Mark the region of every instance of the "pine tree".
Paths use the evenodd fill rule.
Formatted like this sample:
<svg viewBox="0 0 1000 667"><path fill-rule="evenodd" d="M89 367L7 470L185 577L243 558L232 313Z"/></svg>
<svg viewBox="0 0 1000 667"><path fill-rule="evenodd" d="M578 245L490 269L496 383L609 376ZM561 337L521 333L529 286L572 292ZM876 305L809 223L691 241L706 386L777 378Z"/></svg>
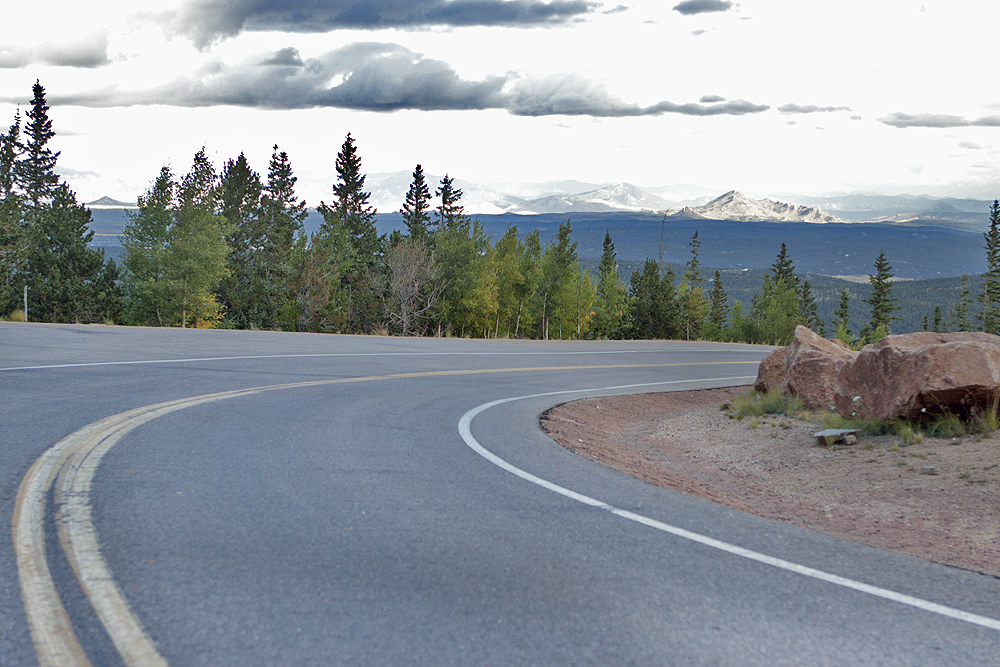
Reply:
<svg viewBox="0 0 1000 667"><path fill-rule="evenodd" d="M346 230L349 243L355 259L361 266L371 270L376 264L376 260L382 249L383 240L378 234L375 226L376 210L369 202L370 192L364 192L365 175L361 170L361 160L352 136L348 133L335 162L338 178L333 187L334 201L331 207L322 201L319 210L330 225L342 225Z"/></svg>
<svg viewBox="0 0 1000 667"><path fill-rule="evenodd" d="M19 226L9 219L6 228L19 236L16 243L23 262L18 268L22 274L19 279L29 287L29 309L32 319L55 322L94 322L101 311L115 311L114 306L104 307L98 304L98 288L104 268L103 253L87 248L94 235L88 227L92 221L90 211L76 201L76 196L54 171L59 152L52 152L47 143L55 136L48 113L44 88L36 81L24 131L25 139L23 145L15 138L19 128L19 115L4 142L3 188L11 195L11 207L3 213L20 217ZM114 297L113 291L105 290L107 298Z"/></svg>
<svg viewBox="0 0 1000 667"><path fill-rule="evenodd" d="M970 308L972 301L968 284L968 275L963 275L959 290L959 299L954 305L950 315L950 320L956 331L970 331L972 327L971 323Z"/></svg>
<svg viewBox="0 0 1000 667"><path fill-rule="evenodd" d="M274 145L268 171L267 181L262 192L260 217L265 246L274 257L272 263L277 265L286 262L296 235L302 232L304 222L308 215L306 202L298 200L295 190L297 179L294 175L288 154Z"/></svg>
<svg viewBox="0 0 1000 667"><path fill-rule="evenodd" d="M824 323L818 314L818 310L816 302L812 294L811 285L809 281L802 281L800 288L800 311L802 324L821 336L825 336L826 334Z"/></svg>
<svg viewBox="0 0 1000 667"><path fill-rule="evenodd" d="M848 288L843 288L841 292L838 308L834 312L834 318L833 323L835 332L834 336L846 344L850 347L855 345L855 339L849 323L850 321L849 316L850 296Z"/></svg>
<svg viewBox="0 0 1000 667"><path fill-rule="evenodd" d="M796 290L798 289L798 279L794 272L795 268L793 262L788 256L786 244L783 242L781 246L775 262L770 269L772 280L775 283L782 281L786 287Z"/></svg>
<svg viewBox="0 0 1000 667"><path fill-rule="evenodd" d="M850 334L849 321L849 314L850 296L848 288L843 288L841 292L838 308L834 312L834 318L833 323L838 330L842 327Z"/></svg>
<svg viewBox="0 0 1000 667"><path fill-rule="evenodd" d="M994 334L1000 334L1000 203L996 199L990 209L990 229L984 234L987 264L987 270L983 277L983 290L978 298L982 305L979 316L982 326L982 331Z"/></svg>
<svg viewBox="0 0 1000 667"><path fill-rule="evenodd" d="M259 218L262 187L259 174L250 168L245 156L242 152L235 160L230 159L224 164L217 191L221 216L225 219L229 252L227 260L228 276L219 283L218 290L219 305L224 309L227 322L239 328L269 328L273 325L275 314L267 303L267 286L259 270L258 262L261 258L264 240Z"/></svg>
<svg viewBox="0 0 1000 667"><path fill-rule="evenodd" d="M730 308L727 295L722 283L720 270L716 269L712 287L709 294L710 306L708 320L708 339L720 341L724 339L724 333L729 317Z"/></svg>
<svg viewBox="0 0 1000 667"><path fill-rule="evenodd" d="M869 323L863 328L861 335L869 343L876 342L879 337L887 335L891 332L891 323L899 319L893 314L900 309L897 298L892 297L892 268L882 251L877 258L874 265L877 273L868 276L872 291L869 298L862 300L870 306L871 315Z"/></svg>
<svg viewBox="0 0 1000 667"><path fill-rule="evenodd" d="M22 220L23 207L21 193L17 190L16 171L23 148L21 141L21 120L19 110L7 133L0 135L0 313L5 313L18 306L16 277L23 268L28 252L29 242Z"/></svg>
<svg viewBox="0 0 1000 667"><path fill-rule="evenodd" d="M289 290L292 251L296 235L301 235L308 212L304 201L300 202L295 192L296 179L287 153L274 144L266 182L261 196L258 216L262 246L256 263L258 275L264 283L266 291L265 302L262 306L262 326L269 328L279 325L292 329L298 328L293 317L294 307Z"/></svg>
<svg viewBox="0 0 1000 667"><path fill-rule="evenodd" d="M627 288L619 276L616 252L609 231L606 230L601 260L598 269L598 278L591 329L597 338L620 338L624 333L623 329L627 308Z"/></svg>
<svg viewBox="0 0 1000 667"><path fill-rule="evenodd" d="M54 169L60 153L51 151L47 144L55 135L48 114L49 108L45 99L45 90L37 80L32 89L31 109L27 113L28 121L25 127L26 140L24 145L23 156L18 166L18 179L32 208L37 209L41 203L51 199L59 183L59 178Z"/></svg>
<svg viewBox="0 0 1000 667"><path fill-rule="evenodd" d="M943 333L946 329L944 324L942 311L940 305L936 305L933 315L933 320L932 331L936 333Z"/></svg>
<svg viewBox="0 0 1000 667"><path fill-rule="evenodd" d="M410 238L423 238L427 236L430 217L428 211L430 207L429 201L431 197L421 165L417 164L413 174L413 180L407 193L403 207L400 211L408 230Z"/></svg>
<svg viewBox="0 0 1000 667"><path fill-rule="evenodd" d="M462 190L454 186L454 180L446 174L442 179L439 187L435 192L435 197L440 197L442 203L436 208L438 229L448 229L467 220L463 206L459 204L463 194Z"/></svg>
<svg viewBox="0 0 1000 667"><path fill-rule="evenodd" d="M676 299L675 278L673 270L669 268L662 275L658 261L647 258L641 271L634 271L630 279L630 309L631 337L641 339L668 339L677 338L680 333L679 321L679 306Z"/></svg>
<svg viewBox="0 0 1000 667"><path fill-rule="evenodd" d="M708 307L701 284L702 280L698 255L700 244L697 231L695 231L690 242L691 256L688 261L677 292L678 303L680 307L681 327L684 337L688 340L700 338Z"/></svg>
<svg viewBox="0 0 1000 667"><path fill-rule="evenodd" d="M98 308L96 286L103 268L103 253L89 248L88 243L93 239L93 232L88 229L92 219L90 211L77 202L75 194L64 183L53 189L36 211L37 228L33 235L32 251L28 259L25 273L29 287L29 310L32 319L47 322L91 322L96 320Z"/></svg>

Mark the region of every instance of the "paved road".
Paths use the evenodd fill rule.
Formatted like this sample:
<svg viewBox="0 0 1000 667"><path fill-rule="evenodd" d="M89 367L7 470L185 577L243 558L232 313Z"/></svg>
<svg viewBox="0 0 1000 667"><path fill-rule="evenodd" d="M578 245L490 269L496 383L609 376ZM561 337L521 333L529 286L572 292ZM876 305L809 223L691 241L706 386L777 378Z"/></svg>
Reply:
<svg viewBox="0 0 1000 667"><path fill-rule="evenodd" d="M64 649L70 657L51 664L287 665L845 665L996 664L1000 651L1000 580L818 535L656 488L581 459L552 443L538 428L539 411L577 396L711 387L743 383L767 350L746 346L651 342L561 343L405 339L0 323L0 424L0 508L14 530L0 534L0 665L30 665ZM58 593L55 601L35 592L44 570ZM30 559L32 544L45 551L41 566ZM40 660L32 643L32 626L43 648ZM67 626L54 622L65 608Z"/></svg>

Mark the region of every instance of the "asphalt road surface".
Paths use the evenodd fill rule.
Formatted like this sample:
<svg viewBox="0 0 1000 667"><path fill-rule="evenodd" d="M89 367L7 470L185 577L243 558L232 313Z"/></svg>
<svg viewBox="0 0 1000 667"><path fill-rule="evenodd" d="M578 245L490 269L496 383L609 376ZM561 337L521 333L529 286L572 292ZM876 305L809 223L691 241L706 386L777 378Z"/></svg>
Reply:
<svg viewBox="0 0 1000 667"><path fill-rule="evenodd" d="M705 388L748 383L766 347L657 341L569 342L478 341L0 323L0 508L11 529L0 534L0 665L834 665L994 665L1000 663L1000 580L812 533L657 488L582 459L550 441L538 427L539 412L570 399L592 395Z"/></svg>

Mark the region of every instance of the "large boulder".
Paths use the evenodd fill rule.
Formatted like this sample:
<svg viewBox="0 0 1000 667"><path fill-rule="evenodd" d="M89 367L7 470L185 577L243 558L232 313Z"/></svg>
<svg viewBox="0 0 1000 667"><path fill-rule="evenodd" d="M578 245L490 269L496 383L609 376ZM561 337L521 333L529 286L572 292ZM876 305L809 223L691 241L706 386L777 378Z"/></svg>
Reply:
<svg viewBox="0 0 1000 667"><path fill-rule="evenodd" d="M786 392L796 396L801 399L806 409L813 410L834 410L837 379L842 369L852 364L858 356L858 352L852 350L842 341L823 338L806 327L800 325L795 328L793 340L785 357L786 379Z"/></svg>
<svg viewBox="0 0 1000 667"><path fill-rule="evenodd" d="M786 379L785 358L788 351L788 347L783 347L774 351L764 358L759 365L757 377L754 386L755 390L762 393L775 392L784 393L786 389Z"/></svg>
<svg viewBox="0 0 1000 667"><path fill-rule="evenodd" d="M837 378L842 368L853 362L858 353L851 350L841 341L825 339L804 326L798 325L795 330L792 342L788 347L775 350L761 362L754 388L762 392L768 391L794 395L801 399L806 408L812 410L833 410Z"/></svg>
<svg viewBox="0 0 1000 667"><path fill-rule="evenodd" d="M852 364L845 365L838 376L835 401L838 413L845 417L855 414L862 417L887 420L899 417L918 419L949 413L962 417L991 405L1000 390L1000 337L980 332L962 332L943 334L928 331L887 337L863 349Z"/></svg>

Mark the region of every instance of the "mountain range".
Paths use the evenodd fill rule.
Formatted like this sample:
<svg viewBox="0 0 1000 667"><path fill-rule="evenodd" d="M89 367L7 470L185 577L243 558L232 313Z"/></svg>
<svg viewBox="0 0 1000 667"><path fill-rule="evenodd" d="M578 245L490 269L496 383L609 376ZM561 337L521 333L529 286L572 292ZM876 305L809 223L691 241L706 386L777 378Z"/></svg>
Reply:
<svg viewBox="0 0 1000 667"><path fill-rule="evenodd" d="M866 222L912 225L948 226L978 231L988 224L990 201L905 195L856 194L824 196L787 195L797 203L786 203L769 198L755 199L734 190L719 196L698 185L679 185L644 188L630 183L590 183L568 180L539 183L502 183L486 185L455 179L454 184L464 192L461 201L467 213L474 215L518 214L528 215L596 213L655 213L678 219L825 223ZM401 208L412 179L411 172L368 173L365 185L371 194L370 202L381 214L396 212ZM95 210L133 208L135 204L104 197L86 205ZM432 195L441 177L427 174L426 179Z"/></svg>

